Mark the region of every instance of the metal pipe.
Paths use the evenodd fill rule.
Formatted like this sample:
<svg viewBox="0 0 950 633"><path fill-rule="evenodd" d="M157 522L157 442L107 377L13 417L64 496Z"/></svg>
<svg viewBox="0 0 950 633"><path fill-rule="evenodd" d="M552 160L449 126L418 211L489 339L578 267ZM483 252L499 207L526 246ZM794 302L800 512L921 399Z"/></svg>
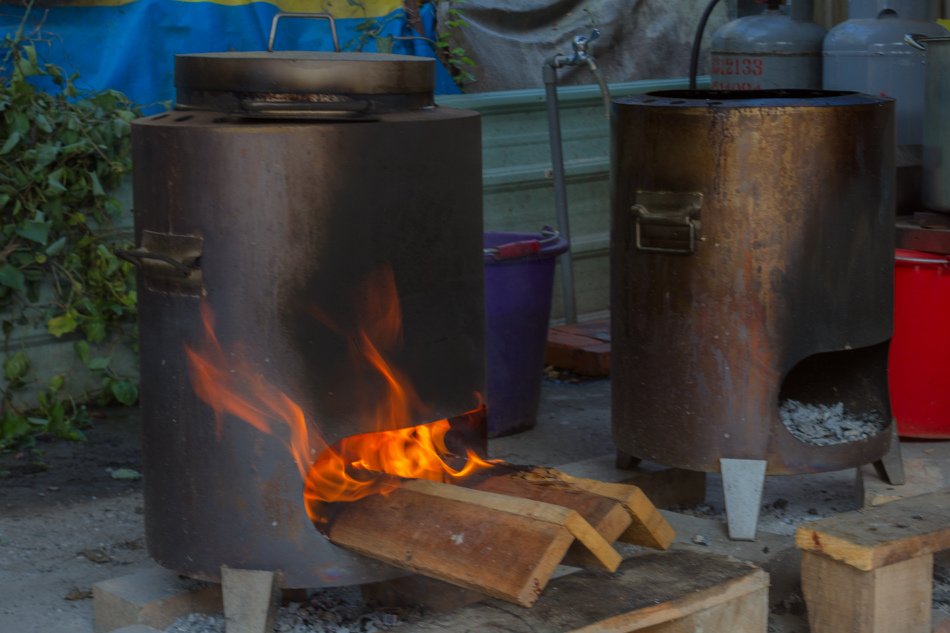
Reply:
<svg viewBox="0 0 950 633"><path fill-rule="evenodd" d="M562 143L557 90L557 68L564 63L565 57L560 54L547 59L543 68L543 79L545 87L545 96L547 111L557 227L561 235L568 241L569 247L560 257L563 307L565 320L569 324L576 323L577 317L572 256L570 245L570 233Z"/></svg>
<svg viewBox="0 0 950 633"><path fill-rule="evenodd" d="M543 68L543 78L547 111L556 215L559 233L568 241L568 250L560 256L563 303L565 321L569 324L577 322L577 313L572 260L570 245L570 234L565 175L557 89L558 85L557 70L562 67L586 65L591 71L600 88L605 106L605 115L609 120L610 112L610 96L609 89L593 58L588 51L591 42L599 37L600 31L594 28L589 37L575 36L572 41L573 56L569 57L560 54L556 54L546 59Z"/></svg>

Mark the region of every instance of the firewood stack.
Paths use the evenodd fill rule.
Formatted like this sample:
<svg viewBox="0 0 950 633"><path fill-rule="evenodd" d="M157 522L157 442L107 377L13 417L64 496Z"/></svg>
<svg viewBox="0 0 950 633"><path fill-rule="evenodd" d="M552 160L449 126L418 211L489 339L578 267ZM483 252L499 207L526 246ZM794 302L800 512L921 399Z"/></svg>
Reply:
<svg viewBox="0 0 950 633"><path fill-rule="evenodd" d="M499 465L483 473L453 484L411 479L387 495L373 495L351 503L337 504L325 529L328 538L337 545L389 564L527 607L534 604L559 564L616 572L622 558L611 543L618 541L665 550L674 539L673 529L638 487L579 478L548 468Z"/></svg>

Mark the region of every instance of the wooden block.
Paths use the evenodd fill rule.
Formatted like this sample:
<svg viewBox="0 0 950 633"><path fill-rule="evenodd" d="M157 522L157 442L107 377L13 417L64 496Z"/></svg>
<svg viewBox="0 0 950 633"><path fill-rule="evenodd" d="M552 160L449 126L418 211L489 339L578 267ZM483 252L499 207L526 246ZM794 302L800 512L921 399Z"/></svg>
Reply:
<svg viewBox="0 0 950 633"><path fill-rule="evenodd" d="M574 540L574 534L565 526L536 517L477 506L457 499L434 496L402 487L385 496L373 495L352 503L338 505L327 529L327 536L335 544L399 567L528 607L535 601Z"/></svg>
<svg viewBox="0 0 950 633"><path fill-rule="evenodd" d="M220 612L222 603L221 591L218 585L189 580L183 580L174 572L155 565L152 569L98 582L93 587L93 598L94 628L97 633L106 633L125 626L146 625L162 630L171 624L179 617L193 612L206 613Z"/></svg>
<svg viewBox="0 0 950 633"><path fill-rule="evenodd" d="M418 623L402 625L399 633L418 633L440 631L493 631L509 633L595 633L642 631L652 633L694 633L698 631L720 631L724 633L766 633L768 574L753 566L727 557L678 550L666 552L637 554L625 561L614 576L582 571L556 580L530 610L511 607L492 600Z"/></svg>
<svg viewBox="0 0 950 633"><path fill-rule="evenodd" d="M843 514L802 525L796 531L796 545L802 550L821 554L865 571L936 552L950 547L950 489L939 492L899 500L880 506Z"/></svg>
<svg viewBox="0 0 950 633"><path fill-rule="evenodd" d="M557 328L552 328L548 333L545 355L545 364L560 368L567 369L581 375L597 377L610 375L610 356L611 350L610 343L563 331Z"/></svg>
<svg viewBox="0 0 950 633"><path fill-rule="evenodd" d="M933 555L925 555L864 571L822 555L805 551L802 560L802 588L807 608L811 633L930 633Z"/></svg>
<svg viewBox="0 0 950 633"><path fill-rule="evenodd" d="M221 566L221 575L226 633L270 633L273 629L277 598L280 592L276 572L271 571L239 569Z"/></svg>

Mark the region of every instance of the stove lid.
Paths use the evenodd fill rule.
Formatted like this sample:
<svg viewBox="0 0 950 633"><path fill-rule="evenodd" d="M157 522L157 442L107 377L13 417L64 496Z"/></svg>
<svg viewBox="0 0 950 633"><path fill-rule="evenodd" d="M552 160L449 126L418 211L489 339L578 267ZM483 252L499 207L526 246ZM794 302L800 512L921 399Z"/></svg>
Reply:
<svg viewBox="0 0 950 633"><path fill-rule="evenodd" d="M235 52L177 55L175 65L176 107L180 109L222 110L231 113L237 112L248 115L321 115L356 116L428 107L433 105L434 59L402 55L337 52L277 51L273 52Z"/></svg>

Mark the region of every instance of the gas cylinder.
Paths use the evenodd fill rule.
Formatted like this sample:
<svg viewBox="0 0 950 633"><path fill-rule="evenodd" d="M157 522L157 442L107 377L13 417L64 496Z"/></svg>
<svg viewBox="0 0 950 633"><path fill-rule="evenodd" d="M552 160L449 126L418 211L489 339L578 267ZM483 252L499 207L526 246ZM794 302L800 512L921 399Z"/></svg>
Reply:
<svg viewBox="0 0 950 633"><path fill-rule="evenodd" d="M897 148L897 212L913 212L920 205L920 181L926 75L926 53L904 44L905 35L911 33L926 37L947 36L947 31L934 21L938 15L938 3L933 0L849 0L848 20L830 29L824 41L823 63L824 89L855 91L897 99L895 129Z"/></svg>
<svg viewBox="0 0 950 633"><path fill-rule="evenodd" d="M813 0L795 0L788 13L782 10L780 0L770 0L766 9L758 15L751 15L734 20L722 26L714 33L711 51L711 77L713 89L748 90L787 88L821 89L822 49L825 30L811 21Z"/></svg>

